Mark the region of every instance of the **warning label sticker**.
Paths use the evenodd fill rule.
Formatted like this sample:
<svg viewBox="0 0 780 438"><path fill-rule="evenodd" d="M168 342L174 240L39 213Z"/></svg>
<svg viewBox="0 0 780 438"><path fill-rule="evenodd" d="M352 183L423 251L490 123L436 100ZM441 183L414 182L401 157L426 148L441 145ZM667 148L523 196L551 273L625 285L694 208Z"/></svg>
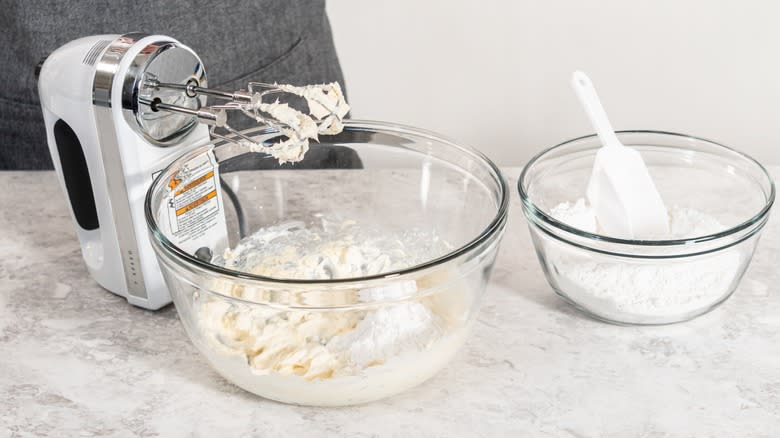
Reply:
<svg viewBox="0 0 780 438"><path fill-rule="evenodd" d="M193 253L203 246L208 247L213 251L220 249L227 243L227 233L222 196L219 184L218 167L213 153L210 151L188 161L168 182L169 194L167 205L167 214L171 231L175 239L177 246L188 252Z"/></svg>

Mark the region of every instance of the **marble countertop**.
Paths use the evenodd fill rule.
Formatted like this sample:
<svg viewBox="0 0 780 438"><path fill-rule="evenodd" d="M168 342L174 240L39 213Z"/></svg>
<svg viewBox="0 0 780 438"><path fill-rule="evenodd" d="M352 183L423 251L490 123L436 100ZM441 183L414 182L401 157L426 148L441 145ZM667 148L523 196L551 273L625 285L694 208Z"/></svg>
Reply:
<svg viewBox="0 0 780 438"><path fill-rule="evenodd" d="M213 372L189 342L171 305L155 313L136 308L99 287L87 274L64 198L52 172L0 172L0 248L5 255L0 261L0 436L339 436L378 437L436 436L440 437L545 436L567 437L776 436L780 425L780 296L775 288L780 282L780 224L776 214L767 226L751 266L734 296L718 309L688 323L659 327L621 327L590 320L559 299L546 283L531 244L517 197L513 195L511 220L475 331L455 361L427 383L396 397L358 407L334 408L294 407L261 399L232 385ZM514 181L519 169L507 169L507 176Z"/></svg>

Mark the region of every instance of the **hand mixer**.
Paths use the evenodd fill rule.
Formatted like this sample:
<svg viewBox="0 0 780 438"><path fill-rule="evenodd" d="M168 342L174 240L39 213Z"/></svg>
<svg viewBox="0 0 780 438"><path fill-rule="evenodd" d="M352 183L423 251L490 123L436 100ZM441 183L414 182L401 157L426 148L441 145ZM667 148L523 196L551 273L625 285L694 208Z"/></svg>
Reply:
<svg viewBox="0 0 780 438"><path fill-rule="evenodd" d="M171 301L147 237L143 208L144 196L155 175L176 157L217 137L247 146L249 150L269 153L281 161L299 161L308 146L308 138L316 139L318 133L335 133L341 130L341 119L348 110L338 85L301 87L251 83L247 90L227 91L210 89L202 62L195 52L175 39L166 36L132 33L123 35L98 35L72 41L53 52L40 67L38 85L50 152L60 184L64 187L88 271L100 285L141 308L158 309ZM227 111L238 111L283 133L289 140L276 144L259 144L227 125ZM288 93L305 98L311 117L278 102L267 102L263 99L281 94ZM206 106L206 95L225 101L221 105ZM204 163L213 166L212 185L219 186L216 162ZM221 190L216 190L216 203L221 203Z"/></svg>

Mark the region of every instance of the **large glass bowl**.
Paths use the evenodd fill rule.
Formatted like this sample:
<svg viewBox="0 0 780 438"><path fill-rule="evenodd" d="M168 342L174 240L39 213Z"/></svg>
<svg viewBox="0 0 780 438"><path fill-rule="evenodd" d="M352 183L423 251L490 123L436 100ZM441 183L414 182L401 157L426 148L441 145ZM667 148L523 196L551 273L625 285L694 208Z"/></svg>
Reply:
<svg viewBox="0 0 780 438"><path fill-rule="evenodd" d="M714 142L681 134L647 131L626 131L618 133L619 140L640 152L667 206L693 209L714 219L722 225L717 232L672 240L626 240L601 235L555 219L553 209L562 203L584 198L595 156L601 144L596 135L578 138L545 150L530 161L520 176L518 187L533 242L547 280L557 294L590 316L613 323L632 324L664 324L685 321L714 309L734 292L752 257L775 197L775 188L771 177L761 165L750 157Z"/></svg>
<svg viewBox="0 0 780 438"><path fill-rule="evenodd" d="M224 140L195 149L175 161L154 181L146 197L146 215L154 251L185 330L199 351L223 377L254 394L286 403L335 406L362 403L392 395L424 382L448 363L463 344L477 314L507 220L508 197L504 179L494 164L476 151L421 130L376 122L348 121L342 134L320 137L302 163L280 165L273 159ZM404 239L405 250L429 255L412 266L360 278L313 279L277 278L225 267L219 257L257 230L271 227L312 229L323 239L357 224L377 235ZM202 208L215 198L222 204L216 215L198 214L185 223L171 217L191 211L171 200L175 194L208 180L210 174L191 170L205 159L216 163L216 197L204 191L192 208ZM279 134L259 127L243 134L269 144L279 140ZM223 229L214 219L223 215L227 221ZM181 226L190 228L185 239L181 234ZM257 261L264 257L262 246L256 254Z"/></svg>

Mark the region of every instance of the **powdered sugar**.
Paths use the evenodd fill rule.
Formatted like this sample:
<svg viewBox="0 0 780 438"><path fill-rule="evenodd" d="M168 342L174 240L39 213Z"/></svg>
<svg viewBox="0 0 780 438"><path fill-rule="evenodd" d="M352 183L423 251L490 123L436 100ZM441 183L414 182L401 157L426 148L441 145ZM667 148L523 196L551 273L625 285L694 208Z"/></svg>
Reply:
<svg viewBox="0 0 780 438"><path fill-rule="evenodd" d="M603 317L617 321L643 323L662 322L671 317L697 313L717 303L729 294L741 265L740 253L728 251L676 259L636 259L608 256L572 248L561 244L561 248L548 252L547 257L556 274L557 288L572 300ZM726 229L714 217L690 208L673 207L669 210L671 234L667 239L685 239L709 235ZM583 199L572 203L563 203L551 209L551 213L554 218L575 228L593 233L598 232L594 215Z"/></svg>
<svg viewBox="0 0 780 438"><path fill-rule="evenodd" d="M442 336L435 317L431 312L429 308L418 302L406 302L397 305L385 306L369 314L359 323L355 329L333 339L328 345L333 347L337 351L344 351L348 354L349 362L360 368L365 368L373 364L383 362L405 351L422 351L427 349L433 341Z"/></svg>
<svg viewBox="0 0 780 438"><path fill-rule="evenodd" d="M670 223L670 235L662 237L666 239L686 239L705 236L726 229L716 218L691 208L675 206L669 209ZM562 202L549 210L553 218L574 228L592 233L601 233L595 214L583 197L573 202Z"/></svg>
<svg viewBox="0 0 780 438"><path fill-rule="evenodd" d="M574 204L567 202L562 203L552 208L551 213L555 219L577 229L590 232L595 232L597 228L597 224L595 215L584 199L580 197Z"/></svg>

